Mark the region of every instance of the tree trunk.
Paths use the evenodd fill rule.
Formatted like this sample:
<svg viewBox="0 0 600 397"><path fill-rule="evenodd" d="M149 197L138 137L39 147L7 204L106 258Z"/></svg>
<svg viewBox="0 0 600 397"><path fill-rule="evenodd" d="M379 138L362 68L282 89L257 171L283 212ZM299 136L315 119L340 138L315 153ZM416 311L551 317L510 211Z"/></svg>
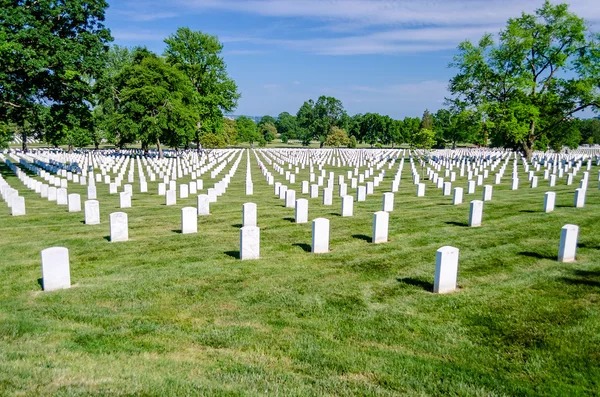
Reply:
<svg viewBox="0 0 600 397"><path fill-rule="evenodd" d="M197 152L200 153L200 146L201 148L200 143L200 135L201 134L197 133L195 139L195 140L197 147Z"/></svg>
<svg viewBox="0 0 600 397"><path fill-rule="evenodd" d="M456 139L454 139L453 142L452 146L452 150L455 150L456 148Z"/></svg>
<svg viewBox="0 0 600 397"><path fill-rule="evenodd" d="M320 148L324 148L323 147L325 143L325 141L321 141L320 144Z"/></svg>
<svg viewBox="0 0 600 397"><path fill-rule="evenodd" d="M536 120L532 120L530 123L530 132L528 136L526 138L522 145L524 152L528 161L530 161L532 156L534 143L535 121Z"/></svg>
<svg viewBox="0 0 600 397"><path fill-rule="evenodd" d="M73 152L73 145L69 144L68 147L68 152L71 153Z"/></svg>
<svg viewBox="0 0 600 397"><path fill-rule="evenodd" d="M22 151L26 153L27 151L28 153L27 135L27 133L25 129L23 129L20 134L21 135L22 143Z"/></svg>
<svg viewBox="0 0 600 397"><path fill-rule="evenodd" d="M93 144L95 145L95 149L98 150L99 148L99 142L97 141Z"/></svg>
<svg viewBox="0 0 600 397"><path fill-rule="evenodd" d="M159 159L163 159L163 154L160 140L157 136L157 141L156 141L159 154Z"/></svg>

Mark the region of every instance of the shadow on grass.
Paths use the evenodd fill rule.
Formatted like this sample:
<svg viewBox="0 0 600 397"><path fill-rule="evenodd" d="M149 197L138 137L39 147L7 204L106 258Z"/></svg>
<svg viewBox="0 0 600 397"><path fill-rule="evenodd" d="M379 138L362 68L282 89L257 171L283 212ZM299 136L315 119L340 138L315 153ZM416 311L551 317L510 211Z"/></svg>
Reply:
<svg viewBox="0 0 600 397"><path fill-rule="evenodd" d="M175 229L170 231L174 232L172 233L182 234L182 230L180 229Z"/></svg>
<svg viewBox="0 0 600 397"><path fill-rule="evenodd" d="M518 212L525 213L535 213L539 211L534 210L521 210Z"/></svg>
<svg viewBox="0 0 600 397"><path fill-rule="evenodd" d="M43 291L43 278L38 278L37 281L38 285L39 285L41 290Z"/></svg>
<svg viewBox="0 0 600 397"><path fill-rule="evenodd" d="M450 225L462 227L468 227L468 223L466 222L446 221L448 222L444 222L448 225Z"/></svg>
<svg viewBox="0 0 600 397"><path fill-rule="evenodd" d="M591 271L585 270L574 270L573 273L577 278L571 277L564 277L559 279L568 284L575 285L580 285L598 288L600 288L600 269Z"/></svg>
<svg viewBox="0 0 600 397"><path fill-rule="evenodd" d="M291 217L287 217L282 219L285 221L288 221L292 223L296 222L295 221L295 218Z"/></svg>
<svg viewBox="0 0 600 397"><path fill-rule="evenodd" d="M341 216L341 214L337 212L333 212L329 213L329 215L334 216L342 217Z"/></svg>
<svg viewBox="0 0 600 397"><path fill-rule="evenodd" d="M546 259L553 260L557 259L557 255L552 255L542 254L534 252L530 252L526 251L524 252L519 252L519 255L524 256L540 259Z"/></svg>
<svg viewBox="0 0 600 397"><path fill-rule="evenodd" d="M231 257L235 259L239 259L240 257L240 252L238 251L225 251L224 254Z"/></svg>
<svg viewBox="0 0 600 397"><path fill-rule="evenodd" d="M351 236L356 239L363 240L369 243L372 241L371 237L363 234L355 234Z"/></svg>
<svg viewBox="0 0 600 397"><path fill-rule="evenodd" d="M110 235L108 236L104 236L104 239L109 242L112 241L110 239Z"/></svg>
<svg viewBox="0 0 600 397"><path fill-rule="evenodd" d="M410 277L406 277L408 278L397 278L397 281L401 283L418 287L428 292L433 292L433 288L434 286L432 282L419 279Z"/></svg>
<svg viewBox="0 0 600 397"><path fill-rule="evenodd" d="M576 208L572 205L555 205L555 207L560 208Z"/></svg>
<svg viewBox="0 0 600 397"><path fill-rule="evenodd" d="M299 247L305 251L306 252L310 252L312 251L311 247L312 249L311 245L304 243L296 243L292 245L298 247Z"/></svg>
<svg viewBox="0 0 600 397"><path fill-rule="evenodd" d="M239 224L236 224L230 225L234 228L238 228L238 229L242 227L243 227L243 225L238 223Z"/></svg>
<svg viewBox="0 0 600 397"><path fill-rule="evenodd" d="M600 250L600 245L595 245L591 243L578 243L578 247L582 248L591 249L595 249Z"/></svg>

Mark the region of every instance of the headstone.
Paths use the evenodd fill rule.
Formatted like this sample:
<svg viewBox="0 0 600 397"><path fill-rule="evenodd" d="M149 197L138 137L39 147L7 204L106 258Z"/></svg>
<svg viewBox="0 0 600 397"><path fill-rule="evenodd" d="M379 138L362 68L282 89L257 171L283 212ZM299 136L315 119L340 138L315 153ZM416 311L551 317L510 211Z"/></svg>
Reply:
<svg viewBox="0 0 600 397"><path fill-rule="evenodd" d="M254 203L246 203L242 205L242 223L243 227L250 226L257 226L257 205Z"/></svg>
<svg viewBox="0 0 600 397"><path fill-rule="evenodd" d="M576 259L576 251L578 242L579 226L571 224L563 225L561 232L560 244L559 248L558 261L561 262L574 262Z"/></svg>
<svg viewBox="0 0 600 397"><path fill-rule="evenodd" d="M361 185L357 187L356 196L356 201L358 202L362 202L366 201L366 187Z"/></svg>
<svg viewBox="0 0 600 397"><path fill-rule="evenodd" d="M353 204L354 200L353 196L347 195L343 197L342 198L342 207L341 216L344 217L352 217L353 215Z"/></svg>
<svg viewBox="0 0 600 397"><path fill-rule="evenodd" d="M451 193L452 186L451 182L444 182L443 187L442 195L445 196L449 196Z"/></svg>
<svg viewBox="0 0 600 397"><path fill-rule="evenodd" d="M308 222L308 200L306 199L297 199L295 205L295 222L298 223L304 223Z"/></svg>
<svg viewBox="0 0 600 397"><path fill-rule="evenodd" d="M329 206L332 205L333 192L331 188L324 188L323 191L323 205Z"/></svg>
<svg viewBox="0 0 600 397"><path fill-rule="evenodd" d="M580 208L584 207L585 203L586 190L581 188L578 188L575 190L574 205L576 208Z"/></svg>
<svg viewBox="0 0 600 397"><path fill-rule="evenodd" d="M22 216L26 215L25 198L22 196L15 196L12 200L11 211L11 215L14 216Z"/></svg>
<svg viewBox="0 0 600 397"><path fill-rule="evenodd" d="M72 193L74 194L68 194L68 211L71 212L80 212L81 210L81 198L79 194Z"/></svg>
<svg viewBox="0 0 600 397"><path fill-rule="evenodd" d="M434 281L434 293L440 293L440 294L452 292L456 290L458 265L459 249L451 246L444 246L437 250L436 255L436 265Z"/></svg>
<svg viewBox="0 0 600 397"><path fill-rule="evenodd" d="M547 213L554 211L555 207L556 192L547 192L545 193L544 202L544 212Z"/></svg>
<svg viewBox="0 0 600 397"><path fill-rule="evenodd" d="M483 201L477 200L473 200L470 204L469 222L469 226L473 227L477 227L481 226L482 222L483 208Z"/></svg>
<svg viewBox="0 0 600 397"><path fill-rule="evenodd" d="M328 219L324 218L317 218L313 220L312 227L312 253L325 253L329 252L329 239L330 223Z"/></svg>
<svg viewBox="0 0 600 397"><path fill-rule="evenodd" d="M189 185L187 184L181 184L179 185L180 189L180 198L188 198L189 194Z"/></svg>
<svg viewBox="0 0 600 397"><path fill-rule="evenodd" d="M166 199L165 203L167 207L168 206L176 205L176 197L177 199L176 192L177 194L176 190L167 190L166 193Z"/></svg>
<svg viewBox="0 0 600 397"><path fill-rule="evenodd" d="M383 195L382 211L388 212L392 212L394 209L394 193L390 192L385 192Z"/></svg>
<svg viewBox="0 0 600 397"><path fill-rule="evenodd" d="M419 183L415 186L417 186L417 197L424 197L425 195L425 186L427 186L423 183Z"/></svg>
<svg viewBox="0 0 600 397"><path fill-rule="evenodd" d="M87 196L88 200L95 200L97 199L97 195L96 186L92 185L89 185L87 188Z"/></svg>
<svg viewBox="0 0 600 397"><path fill-rule="evenodd" d="M537 188L538 184L538 178L537 176L533 176L531 179L531 188Z"/></svg>
<svg viewBox="0 0 600 397"><path fill-rule="evenodd" d="M90 225L100 224L100 208L98 200L86 200L84 203L84 208L85 224Z"/></svg>
<svg viewBox="0 0 600 397"><path fill-rule="evenodd" d="M41 251L42 286L44 291L51 291L61 289L70 288L71 285L70 274L69 253L67 248L63 247L51 247Z"/></svg>
<svg viewBox="0 0 600 397"><path fill-rule="evenodd" d="M492 198L493 185L485 185L483 191L483 195L482 200L485 201L490 201Z"/></svg>
<svg viewBox="0 0 600 397"><path fill-rule="evenodd" d="M204 194L202 194L197 196L197 214L201 216L210 214L209 207L210 209L210 204L208 195Z"/></svg>
<svg viewBox="0 0 600 397"><path fill-rule="evenodd" d="M128 192L121 192L120 195L120 208L131 208L131 194Z"/></svg>
<svg viewBox="0 0 600 397"><path fill-rule="evenodd" d="M373 220L373 229L372 242L376 244L380 243L384 243L388 241L389 213L384 211L375 212Z"/></svg>
<svg viewBox="0 0 600 397"><path fill-rule="evenodd" d="M166 195L166 184L161 182L161 183L158 184L158 194L159 196L163 196Z"/></svg>
<svg viewBox="0 0 600 397"><path fill-rule="evenodd" d="M184 234L197 233L198 229L197 215L197 209L194 207L185 207L181 209L181 233Z"/></svg>
<svg viewBox="0 0 600 397"><path fill-rule="evenodd" d="M455 187L457 188L454 188L453 201L453 205L457 205L462 204L463 200L463 188L459 187Z"/></svg>
<svg viewBox="0 0 600 397"><path fill-rule="evenodd" d="M57 205L68 205L68 194L67 189L63 188L58 188L56 192L57 193L56 197Z"/></svg>
<svg viewBox="0 0 600 397"><path fill-rule="evenodd" d="M240 259L245 260L260 259L260 228L253 226L246 226L241 228L240 229Z"/></svg>
<svg viewBox="0 0 600 397"><path fill-rule="evenodd" d="M318 194L319 186L316 184L312 184L310 187L310 198L318 198Z"/></svg>
<svg viewBox="0 0 600 397"><path fill-rule="evenodd" d="M474 194L475 192L476 186L476 182L472 180L470 180L468 181L467 194Z"/></svg>
<svg viewBox="0 0 600 397"><path fill-rule="evenodd" d="M128 217L127 213L121 212L110 213L109 219L110 223L110 242L122 242L128 240Z"/></svg>
<svg viewBox="0 0 600 397"><path fill-rule="evenodd" d="M293 208L295 207L296 195L296 191L291 189L288 189L285 194L285 206L288 208Z"/></svg>

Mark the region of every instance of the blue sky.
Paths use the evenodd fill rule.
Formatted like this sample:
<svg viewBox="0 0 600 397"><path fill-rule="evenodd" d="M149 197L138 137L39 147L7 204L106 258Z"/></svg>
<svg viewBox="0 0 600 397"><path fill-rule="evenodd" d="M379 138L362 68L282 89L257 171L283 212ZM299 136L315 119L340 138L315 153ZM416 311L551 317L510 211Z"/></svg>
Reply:
<svg viewBox="0 0 600 397"><path fill-rule="evenodd" d="M111 29L116 44L126 46L143 45L158 53L164 50L163 39L182 26L216 35L224 45L223 55L227 63L229 74L236 82L242 95L235 113L257 116L268 114L275 116L284 110L294 114L305 100L323 95L334 96L341 100L349 114L376 112L396 118L421 115L426 108L433 112L443 106L448 80L457 72L448 67L458 43L466 39L477 40L486 32L496 33L504 26L508 18L518 16L524 11L531 12L542 5L542 1L516 0L449 0L445 1L387 0L110 0L105 25ZM587 19L596 31L600 21L600 7L595 0L572 0L571 10Z"/></svg>

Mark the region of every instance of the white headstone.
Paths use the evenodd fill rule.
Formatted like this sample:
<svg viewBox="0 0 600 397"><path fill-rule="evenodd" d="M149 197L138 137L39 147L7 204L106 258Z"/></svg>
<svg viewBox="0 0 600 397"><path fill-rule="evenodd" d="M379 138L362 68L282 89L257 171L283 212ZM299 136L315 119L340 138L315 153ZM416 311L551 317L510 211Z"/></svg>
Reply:
<svg viewBox="0 0 600 397"><path fill-rule="evenodd" d="M470 204L469 222L469 226L474 227L481 226L482 222L483 210L483 201L477 200L473 200Z"/></svg>
<svg viewBox="0 0 600 397"><path fill-rule="evenodd" d="M545 193L544 202L544 212L548 213L554 211L555 207L556 192L547 192Z"/></svg>
<svg viewBox="0 0 600 397"><path fill-rule="evenodd" d="M361 185L362 186L358 186L356 192L356 201L358 202L362 202L366 201L366 187Z"/></svg>
<svg viewBox="0 0 600 397"><path fill-rule="evenodd" d="M11 211L11 215L14 216L21 216L26 215L25 198L22 196L15 196L12 200Z"/></svg>
<svg viewBox="0 0 600 397"><path fill-rule="evenodd" d="M296 195L296 191L294 190L288 189L290 190L286 190L285 197L285 206L288 208L295 208Z"/></svg>
<svg viewBox="0 0 600 397"><path fill-rule="evenodd" d="M434 293L448 293L456 290L459 252L459 249L451 246L444 246L437 250L436 255L436 265L434 281Z"/></svg>
<svg viewBox="0 0 600 397"><path fill-rule="evenodd" d="M208 195L204 194L202 194L197 196L197 214L200 215L209 215L210 213L209 209L210 207L210 203Z"/></svg>
<svg viewBox="0 0 600 397"><path fill-rule="evenodd" d="M189 194L189 185L187 184L181 184L180 186L179 184L180 190L180 198L188 198Z"/></svg>
<svg viewBox="0 0 600 397"><path fill-rule="evenodd" d="M68 205L68 193L66 188L58 188L56 197L57 205Z"/></svg>
<svg viewBox="0 0 600 397"><path fill-rule="evenodd" d="M353 196L347 195L342 197L342 205L341 216L344 217L352 217L353 215L353 204L354 200Z"/></svg>
<svg viewBox="0 0 600 397"><path fill-rule="evenodd" d="M125 191L120 193L120 208L131 208L131 194L128 192Z"/></svg>
<svg viewBox="0 0 600 397"><path fill-rule="evenodd" d="M483 189L483 195L482 200L485 201L490 201L492 198L493 185L485 185Z"/></svg>
<svg viewBox="0 0 600 397"><path fill-rule="evenodd" d="M419 183L415 186L417 186L417 197L424 197L425 195L425 184L423 183Z"/></svg>
<svg viewBox="0 0 600 397"><path fill-rule="evenodd" d="M71 285L70 274L69 253L67 248L63 247L51 247L41 251L41 261L42 279L43 291L51 291L61 289L70 288Z"/></svg>
<svg viewBox="0 0 600 397"><path fill-rule="evenodd" d="M167 190L166 193L166 199L165 204L168 206L176 205L176 198L177 200L176 190Z"/></svg>
<svg viewBox="0 0 600 397"><path fill-rule="evenodd" d="M575 190L574 205L576 208L580 208L584 207L585 203L586 190L582 188L578 188Z"/></svg>
<svg viewBox="0 0 600 397"><path fill-rule="evenodd" d="M324 188L323 191L323 205L329 206L332 205L333 192L331 188Z"/></svg>
<svg viewBox="0 0 600 397"><path fill-rule="evenodd" d="M92 185L89 185L87 188L87 196L88 200L93 200L97 199L97 197L96 186Z"/></svg>
<svg viewBox="0 0 600 397"><path fill-rule="evenodd" d="M240 229L240 259L245 260L260 259L260 228L253 226L246 226L241 228Z"/></svg>
<svg viewBox="0 0 600 397"><path fill-rule="evenodd" d="M86 200L84 203L84 208L85 224L91 225L100 224L100 208L98 200Z"/></svg>
<svg viewBox="0 0 600 397"><path fill-rule="evenodd" d="M242 205L242 223L243 227L250 226L257 226L257 205L254 203L246 203Z"/></svg>
<svg viewBox="0 0 600 397"><path fill-rule="evenodd" d="M72 193L74 194L68 194L68 211L71 212L80 212L81 210L81 198L79 194Z"/></svg>
<svg viewBox="0 0 600 397"><path fill-rule="evenodd" d="M457 188L454 188L453 201L453 205L457 205L462 204L463 200L463 192L464 194L463 188L459 187L455 187Z"/></svg>
<svg viewBox="0 0 600 397"><path fill-rule="evenodd" d="M308 200L306 199L297 199L295 205L295 222L298 223L304 223L308 222Z"/></svg>
<svg viewBox="0 0 600 397"><path fill-rule="evenodd" d="M330 223L328 219L324 218L317 218L313 220L312 227L312 253L325 253L329 252L329 239Z"/></svg>
<svg viewBox="0 0 600 397"><path fill-rule="evenodd" d="M185 207L181 209L181 234L197 233L198 229L197 215L197 209L194 207Z"/></svg>
<svg viewBox="0 0 600 397"><path fill-rule="evenodd" d="M109 219L110 221L110 242L120 242L128 240L128 217L127 213L121 212L110 213Z"/></svg>
<svg viewBox="0 0 600 397"><path fill-rule="evenodd" d="M373 229L372 242L376 244L380 243L384 243L388 241L389 214L388 212L383 211L379 211L374 213L373 224Z"/></svg>
<svg viewBox="0 0 600 397"><path fill-rule="evenodd" d="M558 261L561 262L574 262L576 259L576 251L578 242L579 226L571 224L563 225L561 232L560 244L559 248Z"/></svg>
<svg viewBox="0 0 600 397"><path fill-rule="evenodd" d="M392 212L394 209L394 193L390 192L385 192L383 195L382 211L388 212Z"/></svg>

